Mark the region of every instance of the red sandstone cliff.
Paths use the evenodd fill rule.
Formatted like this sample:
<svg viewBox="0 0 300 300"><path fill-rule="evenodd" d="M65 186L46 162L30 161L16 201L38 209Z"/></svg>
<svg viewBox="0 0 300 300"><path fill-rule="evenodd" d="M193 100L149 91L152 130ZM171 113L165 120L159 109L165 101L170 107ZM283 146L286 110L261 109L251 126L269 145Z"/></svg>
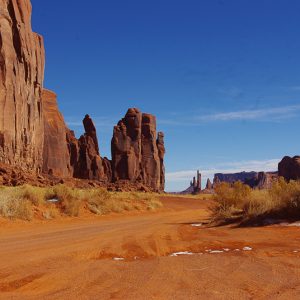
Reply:
<svg viewBox="0 0 300 300"><path fill-rule="evenodd" d="M95 125L87 114L83 121L85 132L79 139L67 128L63 116L59 111L55 93L43 89L44 69L44 49L42 37L32 32L31 25L31 5L30 0L0 0L0 164L4 164L10 169L15 166L18 170L18 178L27 172L31 177L42 173L52 178L74 178L93 180L107 184L113 181L123 180L135 183L144 184L154 190L164 190L164 157L165 151L163 134L159 133L157 138L155 117L148 114L143 114L137 109L129 109L126 115L115 128L112 145L112 162L106 158L101 158ZM12 184L25 183L26 179L10 181L10 176L6 174L2 182Z"/></svg>
<svg viewBox="0 0 300 300"><path fill-rule="evenodd" d="M43 173L53 175L59 177L69 177L73 176L73 172L70 165L70 155L68 147L66 138L67 134L67 128L64 119L62 115L59 111L57 103L56 94L48 90L43 90L42 95L42 101L44 124L44 133L43 156L43 167L42 169Z"/></svg>
<svg viewBox="0 0 300 300"><path fill-rule="evenodd" d="M43 84L44 68L44 49L42 37L32 32L31 25L31 5L29 0L0 0L0 161L12 165L17 165L27 170L41 170L42 166L43 142L43 120L41 98Z"/></svg>

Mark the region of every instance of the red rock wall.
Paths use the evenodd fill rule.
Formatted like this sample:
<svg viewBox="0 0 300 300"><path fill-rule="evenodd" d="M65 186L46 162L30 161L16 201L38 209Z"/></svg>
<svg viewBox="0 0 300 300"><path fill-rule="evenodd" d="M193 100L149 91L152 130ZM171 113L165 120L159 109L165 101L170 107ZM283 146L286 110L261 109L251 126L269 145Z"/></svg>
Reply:
<svg viewBox="0 0 300 300"><path fill-rule="evenodd" d="M137 108L129 109L125 117L115 126L112 142L112 162L106 158L101 159L95 125L88 114L83 121L85 132L78 141L73 132L68 129L58 108L55 93L43 89L44 69L45 56L42 36L32 32L31 23L31 5L30 0L0 0L0 164L15 166L20 170L53 175L57 177L74 177L109 182L123 180L144 184L156 190L164 190L164 166L163 161L165 151L162 132L156 138L156 121L154 116L147 114L142 114Z"/></svg>
<svg viewBox="0 0 300 300"><path fill-rule="evenodd" d="M31 5L29 0L0 0L0 161L12 165L17 165L27 170L41 170L42 166L43 142L43 120L41 96L43 86L44 68L44 49L42 37L32 32L31 25Z"/></svg>
<svg viewBox="0 0 300 300"><path fill-rule="evenodd" d="M59 177L69 177L73 176L72 171L70 164L70 154L68 148L66 136L67 134L67 128L64 119L62 115L59 111L57 103L56 94L48 90L43 90L42 95L42 102L44 122L44 135L43 158L43 166L42 171L46 174L50 174Z"/></svg>

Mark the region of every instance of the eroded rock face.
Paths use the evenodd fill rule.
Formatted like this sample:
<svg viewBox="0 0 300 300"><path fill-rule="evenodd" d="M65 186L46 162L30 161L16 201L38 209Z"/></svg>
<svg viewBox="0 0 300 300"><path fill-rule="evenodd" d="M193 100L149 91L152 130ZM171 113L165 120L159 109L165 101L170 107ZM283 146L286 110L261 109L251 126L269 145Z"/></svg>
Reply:
<svg viewBox="0 0 300 300"><path fill-rule="evenodd" d="M123 119L119 121L117 126L114 127L114 132L112 140L112 165L113 179L115 182L121 180L127 180L133 182L138 182L143 183L147 186L155 190L164 190L164 168L163 161L165 152L163 135L161 132L157 138L156 129L156 119L153 115L147 114L142 114L137 108L130 108Z"/></svg>
<svg viewBox="0 0 300 300"><path fill-rule="evenodd" d="M0 161L10 165L17 165L25 170L31 170L40 171L42 167L43 143L43 119L41 97L43 85L44 71L44 49L42 37L32 32L31 23L31 5L29 0L0 0Z"/></svg>
<svg viewBox="0 0 300 300"><path fill-rule="evenodd" d="M77 178L98 181L99 184L108 183L124 180L131 185L137 184L142 190L163 190L165 182L164 158L165 150L163 133L156 134L156 121L154 116L147 114L143 114L136 108L129 109L126 115L114 129L114 133L112 141L112 162L106 158L101 158L95 125L87 114L83 121L85 132L78 140L72 131L68 129L58 108L55 93L43 89L44 69L44 49L42 37L32 32L31 25L31 5L30 0L0 0L0 164L8 166L10 171L2 179L9 184L17 184L23 182L23 178L11 181L8 174L13 174L14 167L18 169L18 174L29 174L30 182L41 173L48 178L50 182L56 182L56 179L65 178L61 181Z"/></svg>
<svg viewBox="0 0 300 300"><path fill-rule="evenodd" d="M141 157L141 129L142 115L140 111L135 108L130 108L127 112L124 118L118 122L118 125L114 127L112 142L111 145L112 157L113 181L123 180L128 180L133 182L137 180L141 179L140 169Z"/></svg>
<svg viewBox="0 0 300 300"><path fill-rule="evenodd" d="M92 120L89 115L86 115L83 121L83 124L85 129L85 133L77 140L73 132L69 130L67 134L67 140L69 152L70 162L71 167L73 171L73 176L77 178L84 179L96 180L101 181L110 182L112 177L111 162L107 158L103 159L100 156L96 128Z"/></svg>
<svg viewBox="0 0 300 300"><path fill-rule="evenodd" d="M44 122L44 135L43 158L43 167L42 169L43 173L56 176L57 177L72 177L73 172L71 168L70 161L70 153L68 149L67 140L67 128L64 119L62 115L59 111L57 103L56 94L48 90L43 90L42 95L42 102Z"/></svg>
<svg viewBox="0 0 300 300"><path fill-rule="evenodd" d="M300 156L291 157L287 156L285 156L281 161L278 166L278 175L285 178L287 180L299 180L300 178Z"/></svg>

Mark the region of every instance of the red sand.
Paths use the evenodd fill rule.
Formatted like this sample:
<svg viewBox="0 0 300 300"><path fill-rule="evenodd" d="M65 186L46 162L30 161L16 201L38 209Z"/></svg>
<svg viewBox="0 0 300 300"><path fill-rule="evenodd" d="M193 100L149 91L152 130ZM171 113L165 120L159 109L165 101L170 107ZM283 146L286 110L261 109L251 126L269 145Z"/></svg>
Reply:
<svg viewBox="0 0 300 300"><path fill-rule="evenodd" d="M231 226L210 228L204 227L194 227L190 224L205 222L208 217L207 209L209 202L179 197L161 197L166 209L153 213L134 213L134 214L59 220L47 222L35 221L31 223L1 221L0 226L0 299L300 299L300 228L274 226L255 228L235 228ZM170 257L169 254L181 251L189 251L198 254ZM222 253L210 253L210 250L222 250ZM251 247L252 251L243 251L243 247ZM121 261L114 261L113 258L125 258Z"/></svg>

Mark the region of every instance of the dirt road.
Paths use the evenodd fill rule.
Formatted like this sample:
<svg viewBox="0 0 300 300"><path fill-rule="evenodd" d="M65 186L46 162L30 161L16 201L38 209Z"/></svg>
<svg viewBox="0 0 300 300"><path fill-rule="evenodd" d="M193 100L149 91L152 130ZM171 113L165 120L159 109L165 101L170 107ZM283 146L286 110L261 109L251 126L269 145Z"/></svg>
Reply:
<svg viewBox="0 0 300 300"><path fill-rule="evenodd" d="M208 202L191 199L163 197L165 208L158 212L63 220L47 222L19 223L0 223L0 299L300 299L300 227L274 226L260 228L208 227L204 224L208 217ZM188 252L176 256L175 252Z"/></svg>

